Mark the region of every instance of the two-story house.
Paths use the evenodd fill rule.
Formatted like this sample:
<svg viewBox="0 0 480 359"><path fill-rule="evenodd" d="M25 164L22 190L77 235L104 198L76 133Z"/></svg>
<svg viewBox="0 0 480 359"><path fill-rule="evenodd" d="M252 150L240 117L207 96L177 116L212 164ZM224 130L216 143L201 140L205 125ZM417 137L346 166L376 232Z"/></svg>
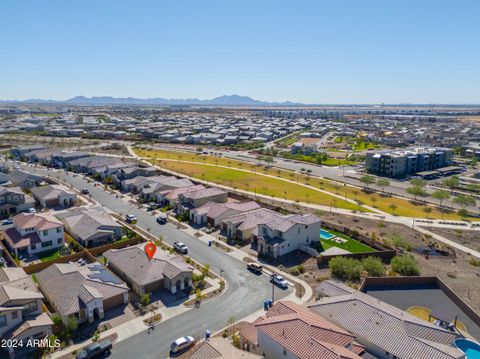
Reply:
<svg viewBox="0 0 480 359"><path fill-rule="evenodd" d="M3 232L3 236L10 251L17 257L25 256L29 256L43 252L52 251L64 246L64 230L63 223L49 213L21 213L13 217L13 227L8 229Z"/></svg>
<svg viewBox="0 0 480 359"><path fill-rule="evenodd" d="M257 248L258 252L275 258L279 257L295 250L300 250L306 247L310 247L319 242L320 238L320 219L313 215L286 215L288 216L278 217L264 223L258 224L257 235L256 240L258 244Z"/></svg>
<svg viewBox="0 0 480 359"><path fill-rule="evenodd" d="M6 218L35 206L35 201L32 196L26 194L22 191L20 187L0 187L0 218Z"/></svg>
<svg viewBox="0 0 480 359"><path fill-rule="evenodd" d="M22 268L0 268L0 337L5 340L17 340L42 339L52 334L52 327L53 323L47 314L42 312L42 302L43 296L37 289L30 276L28 276ZM15 358L15 348L11 345L7 350L10 358ZM0 350L0 357L3 358L1 348Z"/></svg>

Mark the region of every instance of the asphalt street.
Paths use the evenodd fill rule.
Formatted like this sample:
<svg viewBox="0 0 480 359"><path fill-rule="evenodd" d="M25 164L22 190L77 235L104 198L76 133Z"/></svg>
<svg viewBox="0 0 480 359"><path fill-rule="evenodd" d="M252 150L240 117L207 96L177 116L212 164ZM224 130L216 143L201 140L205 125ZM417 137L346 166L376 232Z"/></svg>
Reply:
<svg viewBox="0 0 480 359"><path fill-rule="evenodd" d="M105 191L99 186L94 187L92 183L88 183L83 177L50 170L48 172L42 168L26 167L27 171L58 178L78 189L88 188L93 198L103 206L113 211L123 215L127 213L136 215L138 220L137 225L157 236L163 235L164 241L171 244L175 241L181 241L187 244L190 250L189 256L201 263L209 263L212 270L218 274L222 271L222 275L230 285L227 291L220 297L202 304L199 308L191 310L157 325L154 331L140 333L114 345L111 358L128 359L134 358L141 359L164 358L168 356L170 343L181 336L190 335L200 338L206 329L217 331L226 326L228 318L232 316L238 320L262 308L264 300L272 297L272 287L267 276L263 275L258 276L246 270L245 264L227 254L217 247L210 247L193 236L179 230L172 224L161 225L157 224L154 216L132 204ZM275 287L275 300L279 299L291 293L292 289L284 290Z"/></svg>

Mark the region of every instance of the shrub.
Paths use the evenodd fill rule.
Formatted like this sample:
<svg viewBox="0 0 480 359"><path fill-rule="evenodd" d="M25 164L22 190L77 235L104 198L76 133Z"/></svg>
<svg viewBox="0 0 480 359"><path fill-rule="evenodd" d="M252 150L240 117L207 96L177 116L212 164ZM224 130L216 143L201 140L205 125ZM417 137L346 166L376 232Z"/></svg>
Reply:
<svg viewBox="0 0 480 359"><path fill-rule="evenodd" d="M151 298L150 293L145 293L141 298L141 304L144 306L148 306L150 304L151 300Z"/></svg>
<svg viewBox="0 0 480 359"><path fill-rule="evenodd" d="M385 267L381 260L379 258L372 256L370 256L363 259L362 262L363 269L367 272L369 276L374 277L379 277L384 275L385 273Z"/></svg>
<svg viewBox="0 0 480 359"><path fill-rule="evenodd" d="M291 275L298 276L300 274L300 270L299 272L298 267L295 267L291 268L289 272L290 272Z"/></svg>
<svg viewBox="0 0 480 359"><path fill-rule="evenodd" d="M391 238L393 243L395 246L395 247L399 248L409 251L413 250L412 249L412 247L410 243L401 236L399 234L393 234Z"/></svg>
<svg viewBox="0 0 480 359"><path fill-rule="evenodd" d="M413 276L420 275L420 270L416 261L413 256L407 255L397 256L393 258L391 264L392 268L395 272L405 276Z"/></svg>
<svg viewBox="0 0 480 359"><path fill-rule="evenodd" d="M343 280L356 281L360 279L361 273L363 268L361 262L355 259L351 258L339 257L334 257L329 262L329 267L333 276Z"/></svg>
<svg viewBox="0 0 480 359"><path fill-rule="evenodd" d="M299 272L299 273L303 274L305 272L305 268L303 264L301 264L297 266L297 268Z"/></svg>

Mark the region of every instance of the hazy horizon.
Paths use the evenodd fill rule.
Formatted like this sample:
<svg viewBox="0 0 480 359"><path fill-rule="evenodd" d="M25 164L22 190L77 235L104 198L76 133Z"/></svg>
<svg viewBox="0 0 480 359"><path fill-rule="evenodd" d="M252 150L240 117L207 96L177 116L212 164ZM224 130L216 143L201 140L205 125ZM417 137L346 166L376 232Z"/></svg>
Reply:
<svg viewBox="0 0 480 359"><path fill-rule="evenodd" d="M42 99L67 99L77 96L106 96L117 97L186 99L190 98L211 99L219 96L235 94L269 102L289 101L307 104L480 104L480 69L478 65L480 28L476 16L480 11L480 3L472 0L451 1L439 0L388 2L377 0L331 2L307 0L302 2L256 1L251 0L223 2L219 0L166 2L149 0L101 1L87 0L74 2L21 0L0 3L3 21L0 25L4 38L0 60L0 99L9 100Z"/></svg>

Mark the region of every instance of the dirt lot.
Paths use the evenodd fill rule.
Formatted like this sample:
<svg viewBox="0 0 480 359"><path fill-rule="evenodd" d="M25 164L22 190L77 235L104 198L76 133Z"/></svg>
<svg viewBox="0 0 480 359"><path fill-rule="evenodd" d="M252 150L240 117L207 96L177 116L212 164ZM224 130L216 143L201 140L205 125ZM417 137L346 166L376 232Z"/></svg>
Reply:
<svg viewBox="0 0 480 359"><path fill-rule="evenodd" d="M453 251L441 243L436 242L436 247L452 252L448 257L436 256L426 257L414 251L410 252L414 255L421 268L421 274L425 276L438 276L477 312L480 312L480 267L475 267L469 263L470 256L458 251ZM427 243L435 243L436 241L423 235L412 229L403 225L386 223L380 224L382 222L348 216L340 216L328 213L322 215L322 221L330 222L356 230L360 233L370 236L374 233L377 240L381 241L386 239L387 241L394 235L399 235L410 243L413 248L425 247ZM328 269L319 269L316 264L316 260L312 259L308 259L304 263L306 274L302 275L303 279L313 286L317 284L322 280L329 277L330 274ZM475 234L463 232L463 240L473 242ZM456 240L456 237L450 236L447 238ZM438 233L441 235L449 233Z"/></svg>
<svg viewBox="0 0 480 359"><path fill-rule="evenodd" d="M458 243L462 244L471 249L479 251L480 249L480 231L469 230L459 229L435 228L428 228L428 230L432 232L454 241Z"/></svg>

